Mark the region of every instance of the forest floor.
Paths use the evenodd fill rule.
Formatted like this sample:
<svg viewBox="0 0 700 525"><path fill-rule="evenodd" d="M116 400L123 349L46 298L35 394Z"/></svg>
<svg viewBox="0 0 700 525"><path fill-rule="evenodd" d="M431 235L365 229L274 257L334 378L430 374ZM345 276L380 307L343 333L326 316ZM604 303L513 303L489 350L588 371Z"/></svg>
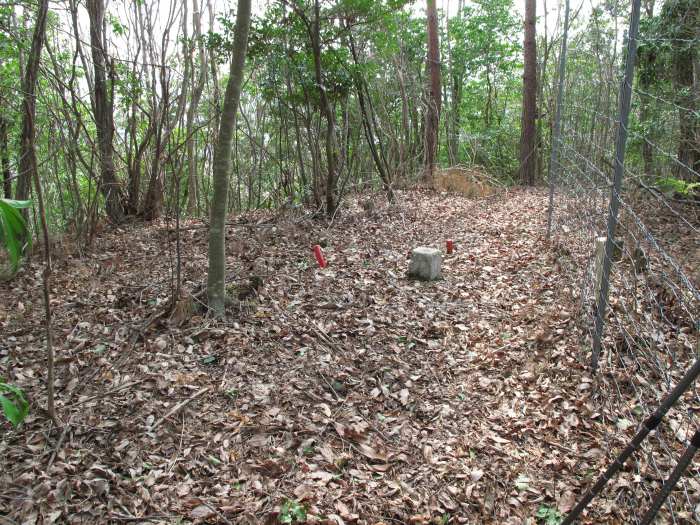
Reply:
<svg viewBox="0 0 700 525"><path fill-rule="evenodd" d="M547 195L543 191L512 190L480 201L421 191L400 192L397 206L378 205L371 215L355 203L330 225L313 219L256 212L232 218L228 233L228 266L238 292L253 274L263 277L258 295L234 306L227 322L217 323L182 309L170 317L162 314L171 294L175 253L173 223L128 227L103 233L84 256L57 255L52 282L57 378L57 411L66 426L54 429L45 413L45 360L40 258L27 265L12 282L0 284L0 377L24 388L32 400L31 415L18 430L0 426L0 523L297 523L369 524L480 523L555 523L608 460L608 448L624 443L632 429L609 442L614 414L607 414L593 398L594 384L584 365L586 343L579 321L576 287L561 250L545 241ZM207 230L200 223L187 222L182 233L182 274L185 290L193 290L206 281ZM442 280L426 283L406 279L407 251L420 244L443 247L446 238L455 239L456 253L444 256ZM612 500L601 499L588 523L625 523ZM322 242L330 266L320 270L309 247Z"/></svg>

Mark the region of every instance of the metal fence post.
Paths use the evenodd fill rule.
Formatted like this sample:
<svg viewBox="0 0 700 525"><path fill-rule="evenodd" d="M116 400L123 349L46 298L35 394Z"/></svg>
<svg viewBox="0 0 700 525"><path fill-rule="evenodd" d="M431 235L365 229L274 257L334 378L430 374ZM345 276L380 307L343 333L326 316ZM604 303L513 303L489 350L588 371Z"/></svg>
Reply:
<svg viewBox="0 0 700 525"><path fill-rule="evenodd" d="M621 87L618 130L617 131L613 187L611 192L607 225L607 236L602 274L602 282L596 304L596 312L592 354L591 368L594 373L597 369L605 320L606 310L609 288L609 281L615 237L620 205L620 195L624 171L625 153L633 83L637 49L637 41L640 17L640 8L641 0L633 0L629 27L627 52L625 72Z"/></svg>
<svg viewBox="0 0 700 525"><path fill-rule="evenodd" d="M601 475L593 486L586 491L577 505L573 508L560 525L571 525L577 520L595 496L601 493L607 484L617 472L621 470L629 457L638 449L649 433L656 429L669 411L683 394L688 391L700 374L700 359L696 359L694 363L672 390L665 396L656 410L644 422L630 442L608 467L605 472Z"/></svg>
<svg viewBox="0 0 700 525"><path fill-rule="evenodd" d="M566 0L565 5L565 16L561 48L558 67L558 86L554 126L552 141L550 162L548 171L549 187L549 200L546 238L550 239L553 215L553 204L555 180L559 172L558 168L559 164L559 151L561 135L561 109L563 101L564 81L566 66L567 44L569 22L570 2Z"/></svg>
<svg viewBox="0 0 700 525"><path fill-rule="evenodd" d="M662 506L681 477L691 463L700 445L700 429L697 429L688 446L669 477L664 483L661 489L654 499L650 507L640 521L640 525L651 525Z"/></svg>

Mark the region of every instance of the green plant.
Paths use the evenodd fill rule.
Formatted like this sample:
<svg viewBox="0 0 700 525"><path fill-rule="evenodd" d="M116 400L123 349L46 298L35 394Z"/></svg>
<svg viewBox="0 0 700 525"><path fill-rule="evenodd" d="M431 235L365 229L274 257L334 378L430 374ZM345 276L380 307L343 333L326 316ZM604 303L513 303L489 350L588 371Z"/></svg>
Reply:
<svg viewBox="0 0 700 525"><path fill-rule="evenodd" d="M23 392L20 388L0 381L0 405L5 416L13 426L17 427L26 417L29 411L29 404Z"/></svg>
<svg viewBox="0 0 700 525"><path fill-rule="evenodd" d="M683 197L688 197L700 190L700 182L690 182L672 177L666 177L658 180L658 186L662 191L677 194Z"/></svg>
<svg viewBox="0 0 700 525"><path fill-rule="evenodd" d="M29 244L31 239L26 222L19 210L31 206L31 202L0 198L0 244L4 245L9 257L12 273L13 275L16 271L25 248L25 243Z"/></svg>
<svg viewBox="0 0 700 525"><path fill-rule="evenodd" d="M563 520L562 514L560 513L558 509L544 505L540 505L536 514L536 518L540 521L547 525L559 525Z"/></svg>
<svg viewBox="0 0 700 525"><path fill-rule="evenodd" d="M305 522L307 517L306 507L295 501L287 499L281 506L278 519L280 523L287 524Z"/></svg>

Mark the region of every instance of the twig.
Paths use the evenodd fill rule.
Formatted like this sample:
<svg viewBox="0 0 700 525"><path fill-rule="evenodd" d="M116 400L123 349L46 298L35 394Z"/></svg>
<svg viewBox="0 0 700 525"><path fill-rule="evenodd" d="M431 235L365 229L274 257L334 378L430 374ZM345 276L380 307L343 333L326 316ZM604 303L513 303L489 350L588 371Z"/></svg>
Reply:
<svg viewBox="0 0 700 525"><path fill-rule="evenodd" d="M276 222L251 223L231 222L226 222L225 225L229 227L249 228L268 227L276 226ZM182 226L178 229L181 231L190 231L194 230L207 229L210 227L208 223L197 224L199 225L186 226ZM177 233L177 228L162 228L169 233Z"/></svg>
<svg viewBox="0 0 700 525"><path fill-rule="evenodd" d="M155 423L148 429L151 431L155 430L159 426L167 419L171 416L183 409L185 406L198 397L209 391L212 388L207 387L199 391L194 394L187 399L181 402L174 407L164 416Z"/></svg>
<svg viewBox="0 0 700 525"><path fill-rule="evenodd" d="M204 505L211 510L224 522L228 525L232 525L232 522L227 519L224 515L211 505L207 502L203 502L203 506Z"/></svg>
<svg viewBox="0 0 700 525"><path fill-rule="evenodd" d="M122 522L148 521L176 518L179 516L173 515L157 514L140 517L123 515L114 512L111 516L112 519Z"/></svg>
<svg viewBox="0 0 700 525"><path fill-rule="evenodd" d="M58 452L62 445L67 432L70 428L70 419L64 427L57 443L50 458L47 466L47 470L49 470L53 464Z"/></svg>
<svg viewBox="0 0 700 525"><path fill-rule="evenodd" d="M340 397L340 396L332 385L320 371L318 373L319 375L323 380L337 399L337 401L343 403L344 399Z"/></svg>
<svg viewBox="0 0 700 525"><path fill-rule="evenodd" d="M78 406L85 403L101 398L109 396L121 390L143 383L146 380L138 380L120 386L105 392L86 398L87 399L77 401L73 406Z"/></svg>

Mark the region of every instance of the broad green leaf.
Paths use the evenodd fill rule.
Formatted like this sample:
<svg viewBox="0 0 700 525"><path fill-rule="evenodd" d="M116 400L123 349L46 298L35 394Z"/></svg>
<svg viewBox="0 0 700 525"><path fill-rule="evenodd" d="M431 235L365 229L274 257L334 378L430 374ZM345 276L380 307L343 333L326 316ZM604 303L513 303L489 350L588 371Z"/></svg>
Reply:
<svg viewBox="0 0 700 525"><path fill-rule="evenodd" d="M14 208L18 209L27 208L31 207L31 201L29 200L21 200L7 199L5 198L1 200Z"/></svg>
<svg viewBox="0 0 700 525"><path fill-rule="evenodd" d="M0 199L0 243L3 244L9 256L11 268L13 274L17 269L24 250L23 242L30 243L30 237L25 220L18 210L30 206L32 202L23 200Z"/></svg>
<svg viewBox="0 0 700 525"><path fill-rule="evenodd" d="M1 394L0 395L0 405L5 416L14 427L18 426L27 416L29 409L29 405L22 390L18 387L0 382L0 392L6 392L12 395L13 399Z"/></svg>

